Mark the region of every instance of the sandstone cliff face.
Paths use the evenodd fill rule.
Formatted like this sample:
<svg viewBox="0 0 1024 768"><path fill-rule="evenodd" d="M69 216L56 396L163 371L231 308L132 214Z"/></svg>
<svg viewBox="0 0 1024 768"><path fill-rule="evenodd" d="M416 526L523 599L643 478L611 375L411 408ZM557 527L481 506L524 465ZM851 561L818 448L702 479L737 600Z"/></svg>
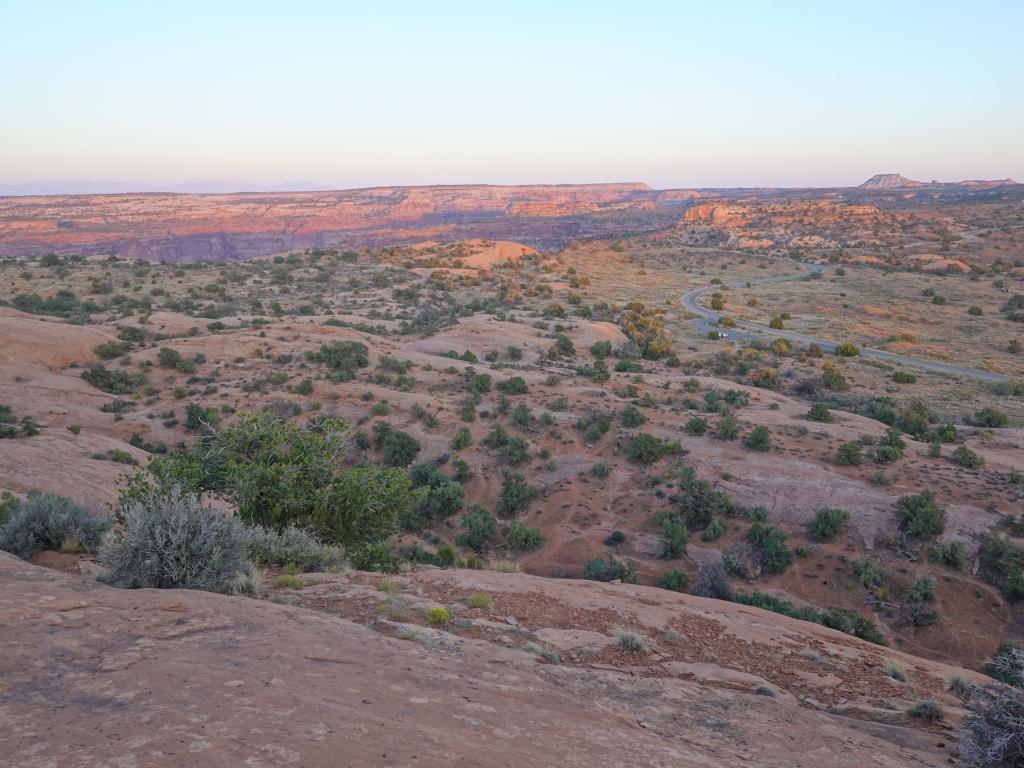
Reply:
<svg viewBox="0 0 1024 768"><path fill-rule="evenodd" d="M48 766L498 766L819 766L939 766L949 759L942 736L816 710L785 696L756 695L748 689L759 674L734 675L712 663L680 668L687 677L727 683L718 687L675 676L647 677L624 669L545 664L520 649L424 627L412 627L392 636L326 612L198 592L113 589L85 579L35 567L0 552L0 722L5 762L25 768ZM560 582L558 599L582 609L610 611L617 607L614 586ZM799 638L798 622L775 623L771 615L747 608L748 640L759 642L779 633L783 647ZM515 591L516 574L467 574L476 581L458 582L464 572L434 572L454 590L483 587ZM657 608L649 605L655 590L633 587L623 595L631 608L689 617L684 600ZM549 642L586 642L591 634L547 633ZM518 589L539 601L545 580L533 578ZM829 644L826 630L807 641ZM350 583L379 576L351 574ZM726 626L726 634L743 631L739 624ZM374 600L373 586L362 590Z"/></svg>
<svg viewBox="0 0 1024 768"><path fill-rule="evenodd" d="M134 258L174 261L235 260L305 248L326 246L361 247L409 243L429 237L450 240L477 235L494 238L513 237L539 247L555 247L580 234L613 234L638 224L637 219L654 213L653 190L642 184L619 184L527 186L523 187L471 185L406 188L399 187L323 192L211 194L163 194L0 197L0 255L31 255L51 251L61 254L113 254Z"/></svg>

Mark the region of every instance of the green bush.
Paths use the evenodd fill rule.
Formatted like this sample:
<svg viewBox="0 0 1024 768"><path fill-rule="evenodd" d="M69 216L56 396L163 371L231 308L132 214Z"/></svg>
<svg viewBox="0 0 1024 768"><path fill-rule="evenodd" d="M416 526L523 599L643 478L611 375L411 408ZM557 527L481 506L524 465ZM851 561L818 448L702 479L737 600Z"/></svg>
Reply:
<svg viewBox="0 0 1024 768"><path fill-rule="evenodd" d="M981 427L994 428L1005 427L1008 423L1008 418L1006 414L992 407L985 407L975 412L968 420L972 425Z"/></svg>
<svg viewBox="0 0 1024 768"><path fill-rule="evenodd" d="M635 569L632 564L620 561L610 556L602 558L596 558L587 562L584 566L582 573L584 579L606 582L620 580L625 583L635 583L636 579Z"/></svg>
<svg viewBox="0 0 1024 768"><path fill-rule="evenodd" d="M65 497L46 494L32 494L15 505L5 501L6 520L0 528L0 549L26 559L43 550L84 551L95 551L110 524L109 518L92 513Z"/></svg>
<svg viewBox="0 0 1024 768"><path fill-rule="evenodd" d="M827 389L835 391L844 391L849 389L849 384L844 374L837 368L830 363L825 363L822 368L822 382Z"/></svg>
<svg viewBox="0 0 1024 768"><path fill-rule="evenodd" d="M472 444L472 437L469 429L465 427L461 427L457 431L451 442L451 451L458 451L468 447Z"/></svg>
<svg viewBox="0 0 1024 768"><path fill-rule="evenodd" d="M101 365L96 365L88 368L81 373L81 378L91 385L105 392L113 394L129 394L147 381L143 373L131 373L119 370L111 370Z"/></svg>
<svg viewBox="0 0 1024 768"><path fill-rule="evenodd" d="M979 575L987 582L997 587L1008 600L1014 601L1024 599L1024 550L1004 537L992 536L985 540L979 550Z"/></svg>
<svg viewBox="0 0 1024 768"><path fill-rule="evenodd" d="M628 457L631 462L643 464L651 464L662 458L669 451L666 442L646 433L641 433L634 436L629 442L627 452Z"/></svg>
<svg viewBox="0 0 1024 768"><path fill-rule="evenodd" d="M539 496L539 490L527 482L525 476L519 473L506 470L503 477L503 481L498 500L498 514L504 517L512 517L527 509L532 502Z"/></svg>
<svg viewBox="0 0 1024 768"><path fill-rule="evenodd" d="M660 576L657 582L657 586L663 589L680 592L684 591L689 583L689 578L685 572L679 569L669 569Z"/></svg>
<svg viewBox="0 0 1024 768"><path fill-rule="evenodd" d="M528 393L528 387L524 379L519 376L515 376L498 384L499 391L511 395L519 395Z"/></svg>
<svg viewBox="0 0 1024 768"><path fill-rule="evenodd" d="M592 465L591 470L592 474L597 477L602 479L608 477L611 471L610 465L605 461L599 461Z"/></svg>
<svg viewBox="0 0 1024 768"><path fill-rule="evenodd" d="M324 488L318 490L313 496L312 522L318 533L328 541L339 543L347 548L354 548L383 541L398 531L403 521L412 519L418 504L427 496L427 488L414 489L408 476L401 469L364 465L352 468L333 476ZM298 499L302 504L308 503L306 499Z"/></svg>
<svg viewBox="0 0 1024 768"><path fill-rule="evenodd" d="M674 510L661 510L652 515L652 522L661 529L663 546L662 557L666 559L675 559L680 557L686 552L688 532L685 524L680 514Z"/></svg>
<svg viewBox="0 0 1024 768"><path fill-rule="evenodd" d="M791 603L760 592L747 593L737 592L733 598L736 602L760 608L794 618L819 624L860 638L876 644L885 645L885 639L874 623L854 612L837 609L822 610L809 606L797 608Z"/></svg>
<svg viewBox="0 0 1024 768"><path fill-rule="evenodd" d="M518 521L513 521L508 527L507 532L509 543L514 550L521 551L532 550L538 548L544 544L545 538L539 528L530 527Z"/></svg>
<svg viewBox="0 0 1024 768"><path fill-rule="evenodd" d="M761 553L761 564L762 572L770 574L782 573L792 563L793 555L786 545L787 536L781 529L771 526L765 526L760 523L754 523L748 532L747 541L759 548Z"/></svg>
<svg viewBox="0 0 1024 768"><path fill-rule="evenodd" d="M962 467L969 468L977 468L984 465L984 459L978 454L965 446L960 446L953 451L952 458L954 463Z"/></svg>
<svg viewBox="0 0 1024 768"><path fill-rule="evenodd" d="M851 342L843 342L837 346L836 351L837 355L845 357L854 357L860 355L860 348Z"/></svg>
<svg viewBox="0 0 1024 768"><path fill-rule="evenodd" d="M818 510L808 526L809 536L816 541L827 541L832 539L842 531L850 517L847 511L837 508L823 508Z"/></svg>
<svg viewBox="0 0 1024 768"><path fill-rule="evenodd" d="M133 502L122 510L120 525L101 547L98 560L111 570L107 580L114 585L129 588L186 588L238 594L252 594L258 591L258 578L249 559L249 535L239 519L200 504L197 496L174 490L170 495L150 497Z"/></svg>
<svg viewBox="0 0 1024 768"><path fill-rule="evenodd" d="M497 534L497 520L490 511L479 505L475 505L463 517L460 522L460 528L463 532L456 538L456 544L479 552L484 550L490 542L491 538Z"/></svg>
<svg viewBox="0 0 1024 768"><path fill-rule="evenodd" d="M634 405L631 404L626 407L622 413L622 421L624 426L628 428L634 428L643 425L647 420L646 416Z"/></svg>
<svg viewBox="0 0 1024 768"><path fill-rule="evenodd" d="M367 367L369 363L368 350L365 344L353 341L338 341L328 344L322 344L317 352L309 356L312 360L323 364L331 370L331 379L338 381L350 381L355 377L356 369Z"/></svg>
<svg viewBox="0 0 1024 768"><path fill-rule="evenodd" d="M769 430L764 426L757 426L748 434L743 443L748 449L761 452L768 452L771 448L771 438Z"/></svg>
<svg viewBox="0 0 1024 768"><path fill-rule="evenodd" d="M967 558L963 543L960 541L949 541L951 542L936 544L931 551L932 558L940 563L956 570L964 570L967 565Z"/></svg>
<svg viewBox="0 0 1024 768"><path fill-rule="evenodd" d="M739 426L734 417L730 413L726 413L719 419L715 433L715 438L722 440L735 440L739 434Z"/></svg>
<svg viewBox="0 0 1024 768"><path fill-rule="evenodd" d="M700 436L704 435L707 430L708 426L707 420L701 417L692 417L686 422L685 429L689 435Z"/></svg>
<svg viewBox="0 0 1024 768"><path fill-rule="evenodd" d="M820 403L816 403L811 406L806 417L813 421L828 423L833 422L833 416L828 407Z"/></svg>
<svg viewBox="0 0 1024 768"><path fill-rule="evenodd" d="M944 532L946 523L946 512L935 504L933 494L929 492L924 492L920 494L903 496L898 500L896 514L900 527L907 535L920 540L928 540L936 538Z"/></svg>
<svg viewBox="0 0 1024 768"><path fill-rule="evenodd" d="M865 460L864 452L860 444L853 442L842 443L837 451L836 458L836 464L840 465L859 466L863 464Z"/></svg>
<svg viewBox="0 0 1024 768"><path fill-rule="evenodd" d="M916 383L917 380L915 375L906 371L895 371L892 375L892 379L895 383L906 384L911 384Z"/></svg>
<svg viewBox="0 0 1024 768"><path fill-rule="evenodd" d="M108 361L126 354L130 348L129 344L113 341L109 341L96 346L93 351L101 360Z"/></svg>
<svg viewBox="0 0 1024 768"><path fill-rule="evenodd" d="M725 522L718 518L713 518L701 535L702 540L706 542L711 542L718 539L727 532L727 526Z"/></svg>

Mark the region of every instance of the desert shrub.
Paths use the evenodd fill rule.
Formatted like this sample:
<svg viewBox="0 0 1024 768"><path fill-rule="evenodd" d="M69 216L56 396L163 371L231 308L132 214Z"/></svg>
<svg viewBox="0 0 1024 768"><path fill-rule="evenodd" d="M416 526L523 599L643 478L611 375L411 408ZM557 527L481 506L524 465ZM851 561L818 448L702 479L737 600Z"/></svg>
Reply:
<svg viewBox="0 0 1024 768"><path fill-rule="evenodd" d="M356 369L367 367L369 363L368 350L365 344L353 341L338 341L328 344L322 344L317 352L310 355L312 360L323 364L331 370L330 377L337 381L350 381L355 377Z"/></svg>
<svg viewBox="0 0 1024 768"><path fill-rule="evenodd" d="M840 370L830 363L825 363L822 368L822 381L824 386L828 389L836 391L844 391L849 389L849 384L845 376Z"/></svg>
<svg viewBox="0 0 1024 768"><path fill-rule="evenodd" d="M130 348L129 344L113 341L109 341L96 346L94 350L95 355L102 360L107 361L124 355Z"/></svg>
<svg viewBox="0 0 1024 768"><path fill-rule="evenodd" d="M736 602L760 608L794 618L819 624L874 643L884 645L885 641L876 625L855 612L837 609L821 610L812 606L796 607L791 603L760 592L749 593L737 592L733 598Z"/></svg>
<svg viewBox="0 0 1024 768"><path fill-rule="evenodd" d="M952 455L953 462L962 467L969 468L977 468L984 465L984 459L978 454L965 446L959 446L954 451Z"/></svg>
<svg viewBox="0 0 1024 768"><path fill-rule="evenodd" d="M666 559L675 559L680 557L686 552L687 540L687 529L681 515L676 511L667 509L656 512L652 517L652 522L661 529L663 548L662 557Z"/></svg>
<svg viewBox="0 0 1024 768"><path fill-rule="evenodd" d="M860 350L858 346L850 342L843 342L837 346L836 351L837 355L845 357L852 357L860 355Z"/></svg>
<svg viewBox="0 0 1024 768"><path fill-rule="evenodd" d="M498 451L500 458L512 466L517 466L521 464L529 458L529 446L526 440L520 437L510 437Z"/></svg>
<svg viewBox="0 0 1024 768"><path fill-rule="evenodd" d="M183 494L176 489L166 496L155 495L129 503L121 512L121 524L101 547L98 560L111 570L107 580L115 585L128 588L180 588L251 594L258 591L258 579L249 558L249 535L241 521L218 510L203 506L195 494Z"/></svg>
<svg viewBox="0 0 1024 768"><path fill-rule="evenodd" d="M511 517L525 510L539 496L539 490L528 483L523 474L506 470L503 477L503 481L498 500L498 514L504 517Z"/></svg>
<svg viewBox="0 0 1024 768"><path fill-rule="evenodd" d="M621 416L624 427L633 428L643 425L647 420L646 416L634 405L630 404L623 411Z"/></svg>
<svg viewBox="0 0 1024 768"><path fill-rule="evenodd" d="M450 613L445 607L432 607L428 609L427 616L430 623L434 625L442 625L447 624L450 619Z"/></svg>
<svg viewBox="0 0 1024 768"><path fill-rule="evenodd" d="M591 467L591 471L594 476L602 479L608 477L611 471L610 465L605 461L598 461Z"/></svg>
<svg viewBox="0 0 1024 768"><path fill-rule="evenodd" d="M749 383L753 386L760 388L776 391L781 389L782 383L778 373L770 368L763 368L757 370L750 374Z"/></svg>
<svg viewBox="0 0 1024 768"><path fill-rule="evenodd" d="M646 653L649 649L649 645L645 638L634 632L621 628L615 631L620 646L631 653Z"/></svg>
<svg viewBox="0 0 1024 768"><path fill-rule="evenodd" d="M728 573L722 563L714 563L716 564L700 567L695 585L692 591L695 595L719 599L730 600L734 597L729 581Z"/></svg>
<svg viewBox="0 0 1024 768"><path fill-rule="evenodd" d="M634 566L630 563L617 560L609 555L603 558L596 558L589 561L585 564L582 573L584 579L606 582L620 580L625 583L635 583L636 579Z"/></svg>
<svg viewBox="0 0 1024 768"><path fill-rule="evenodd" d="M317 491L313 498L312 521L314 529L328 541L339 543L348 549L384 541L399 530L402 522L412 519L416 508L426 495L426 489L414 489L409 478L400 469L363 465L339 473L331 478L325 487Z"/></svg>
<svg viewBox="0 0 1024 768"><path fill-rule="evenodd" d="M761 452L765 452L771 450L771 438L769 430L764 426L757 426L748 434L744 441L744 445L749 449Z"/></svg>
<svg viewBox="0 0 1024 768"><path fill-rule="evenodd" d="M664 589L680 592L684 591L688 585L689 579L686 573L682 570L673 568L662 573L657 582L658 587Z"/></svg>
<svg viewBox="0 0 1024 768"><path fill-rule="evenodd" d="M736 511L735 503L724 493L714 488L709 482L699 479L690 467L685 469L680 484L682 492L672 497L687 526L691 529L697 530L706 529L717 515L732 516Z"/></svg>
<svg viewBox="0 0 1024 768"><path fill-rule="evenodd" d="M853 569L859 583L867 589L871 589L881 584L885 578L885 574L877 560L870 557L861 557L853 561Z"/></svg>
<svg viewBox="0 0 1024 768"><path fill-rule="evenodd" d="M864 463L865 459L863 448L857 442L848 442L841 444L837 450L835 462L839 465L859 466Z"/></svg>
<svg viewBox="0 0 1024 768"><path fill-rule="evenodd" d="M472 437L469 429L465 427L461 427L457 431L451 442L451 451L458 451L468 447L472 444Z"/></svg>
<svg viewBox="0 0 1024 768"><path fill-rule="evenodd" d="M926 576L918 579L910 586L905 595L905 599L911 603L930 603L935 601L935 582L933 578Z"/></svg>
<svg viewBox="0 0 1024 768"><path fill-rule="evenodd" d="M545 539L539 528L530 527L518 521L514 521L509 525L507 533L510 546L515 550L522 551L536 549L544 544Z"/></svg>
<svg viewBox="0 0 1024 768"><path fill-rule="evenodd" d="M464 502L464 491L461 485L445 474L432 463L420 463L410 469L410 479L414 488L424 488L426 492L416 508L417 521L403 521L406 528L415 528L420 520L437 520L444 519L460 511Z"/></svg>
<svg viewBox="0 0 1024 768"><path fill-rule="evenodd" d="M706 542L711 542L716 540L727 532L727 526L725 522L719 518L713 518L701 535L702 540Z"/></svg>
<svg viewBox="0 0 1024 768"><path fill-rule="evenodd" d="M261 565L285 565L294 564L303 572L320 571L339 566L344 562L343 552L340 548L327 544L305 529L289 526L280 531L259 527L253 528L249 535L249 555L254 562Z"/></svg>
<svg viewBox="0 0 1024 768"><path fill-rule="evenodd" d="M1024 687L1024 650L1012 649L993 661L994 668L1009 685L993 684L972 687L970 699L967 704L970 714L963 719L960 730L960 752L963 763L971 768L1018 768L1024 759L1024 694L1018 689Z"/></svg>
<svg viewBox="0 0 1024 768"><path fill-rule="evenodd" d="M829 423L833 421L833 416L828 407L821 403L816 403L811 406L806 417L810 420L825 423Z"/></svg>
<svg viewBox="0 0 1024 768"><path fill-rule="evenodd" d="M1008 422L1008 418L1006 414L992 407L985 407L975 412L967 421L975 426L991 428L997 428L1006 426Z"/></svg>
<svg viewBox="0 0 1024 768"><path fill-rule="evenodd" d="M419 441L411 435L400 430L396 430L385 422L378 422L374 427L378 445L382 452L382 456L386 464L393 467L405 467L412 463L421 448Z"/></svg>
<svg viewBox="0 0 1024 768"><path fill-rule="evenodd" d="M764 573L773 574L781 573L792 563L793 555L786 545L787 536L781 529L771 526L765 526L760 523L754 523L748 532L747 541L760 549L760 556L761 568Z"/></svg>
<svg viewBox="0 0 1024 768"><path fill-rule="evenodd" d="M667 452L666 442L646 433L641 433L634 436L629 442L627 452L628 457L631 462L643 464L651 464L662 458Z"/></svg>
<svg viewBox="0 0 1024 768"><path fill-rule="evenodd" d="M135 475L122 495L124 502L157 492L167 496L173 487L180 487L182 492L209 493L224 499L237 509L240 517L247 523L280 529L290 524L311 526L323 494L335 475L335 468L347 445L349 427L342 419L320 418L303 425L279 421L268 413L243 413L233 425L176 453L156 457L148 464L145 472Z"/></svg>
<svg viewBox="0 0 1024 768"><path fill-rule="evenodd" d="M895 383L906 384L911 384L916 383L917 380L915 375L906 371L895 371L892 375L892 379Z"/></svg>
<svg viewBox="0 0 1024 768"><path fill-rule="evenodd" d="M944 716L941 708L936 701L926 699L917 703L905 713L911 717L929 723L938 723Z"/></svg>
<svg viewBox="0 0 1024 768"><path fill-rule="evenodd" d="M936 544L931 551L931 555L933 559L940 563L956 570L962 570L966 568L967 560L963 543L960 541L952 541L944 543Z"/></svg>
<svg viewBox="0 0 1024 768"><path fill-rule="evenodd" d="M519 395L528 393L528 386L523 378L518 376L514 376L507 380L499 383L497 386L498 390L506 394L513 395Z"/></svg>
<svg viewBox="0 0 1024 768"><path fill-rule="evenodd" d="M127 394L132 392L138 387L144 384L147 378L141 373L131 373L120 370L111 370L101 365L96 365L88 368L81 373L81 378L91 385L105 392L113 394Z"/></svg>
<svg viewBox="0 0 1024 768"><path fill-rule="evenodd" d="M203 408L200 404L189 402L186 407L186 414L185 427L188 431L209 434L213 432L218 428L220 419L218 412L215 408Z"/></svg>
<svg viewBox="0 0 1024 768"><path fill-rule="evenodd" d="M824 508L818 510L808 526L809 536L816 541L827 541L832 539L842 531L850 517L847 511L837 508Z"/></svg>
<svg viewBox="0 0 1024 768"><path fill-rule="evenodd" d="M714 435L716 439L725 440L735 440L739 434L739 426L735 419L731 413L726 413L719 419Z"/></svg>
<svg viewBox="0 0 1024 768"><path fill-rule="evenodd" d="M25 500L13 505L0 529L0 549L26 559L43 550L84 551L95 551L110 524L110 520L89 511L65 497L46 494L31 494Z"/></svg>
<svg viewBox="0 0 1024 768"><path fill-rule="evenodd" d="M456 543L460 546L478 551L482 551L488 546L490 539L497 534L497 520L490 511L479 505L474 505L462 518L460 522L461 533L456 537Z"/></svg>
<svg viewBox="0 0 1024 768"><path fill-rule="evenodd" d="M686 422L685 429L689 435L700 436L704 435L707 430L708 426L707 420L701 417L692 417Z"/></svg>
<svg viewBox="0 0 1024 768"><path fill-rule="evenodd" d="M933 494L927 491L920 494L903 496L898 500L896 514L901 530L909 536L923 541L936 538L944 532L946 523L946 512L935 504Z"/></svg>
<svg viewBox="0 0 1024 768"><path fill-rule="evenodd" d="M1008 600L1024 600L1024 550L1004 537L992 536L984 541L978 552L980 569L979 574L985 581L996 586Z"/></svg>

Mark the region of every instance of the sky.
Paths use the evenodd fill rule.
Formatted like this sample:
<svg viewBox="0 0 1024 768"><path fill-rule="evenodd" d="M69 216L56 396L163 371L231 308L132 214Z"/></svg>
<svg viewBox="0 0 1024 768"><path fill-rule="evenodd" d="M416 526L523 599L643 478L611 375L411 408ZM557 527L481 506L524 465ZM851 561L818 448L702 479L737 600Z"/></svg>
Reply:
<svg viewBox="0 0 1024 768"><path fill-rule="evenodd" d="M161 188L194 179L239 179L267 187L299 181L335 188L398 184L646 182L655 187L854 185L877 172L897 172L921 180L1024 177L1024 2L867 1L857 2L644 2L454 2L232 1L112 2L0 1L0 186L59 179Z"/></svg>

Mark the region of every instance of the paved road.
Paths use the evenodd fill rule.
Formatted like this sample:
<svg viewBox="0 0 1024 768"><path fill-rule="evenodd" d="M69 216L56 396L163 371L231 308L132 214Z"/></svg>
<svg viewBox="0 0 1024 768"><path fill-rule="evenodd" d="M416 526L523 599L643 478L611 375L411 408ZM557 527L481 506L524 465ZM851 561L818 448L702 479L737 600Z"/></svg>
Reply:
<svg viewBox="0 0 1024 768"><path fill-rule="evenodd" d="M720 332L729 340L747 341L752 340L767 340L782 338L801 345L817 344L824 351L834 352L838 343L795 332L771 329L765 326L736 319L736 326L728 329L720 328L717 323L722 314L700 304L698 300L704 295L718 290L720 286L712 285L687 292L681 299L683 306L697 317L691 321L702 335L714 330ZM991 382L1008 381L1009 377L993 372L963 367L947 363L902 355L861 346L861 356L885 361L901 365L916 367L948 375L974 378ZM790 275L746 280L733 283L731 287L738 288L753 285L780 283L804 279L811 274L824 272L824 266L813 264L802 264L804 271Z"/></svg>

